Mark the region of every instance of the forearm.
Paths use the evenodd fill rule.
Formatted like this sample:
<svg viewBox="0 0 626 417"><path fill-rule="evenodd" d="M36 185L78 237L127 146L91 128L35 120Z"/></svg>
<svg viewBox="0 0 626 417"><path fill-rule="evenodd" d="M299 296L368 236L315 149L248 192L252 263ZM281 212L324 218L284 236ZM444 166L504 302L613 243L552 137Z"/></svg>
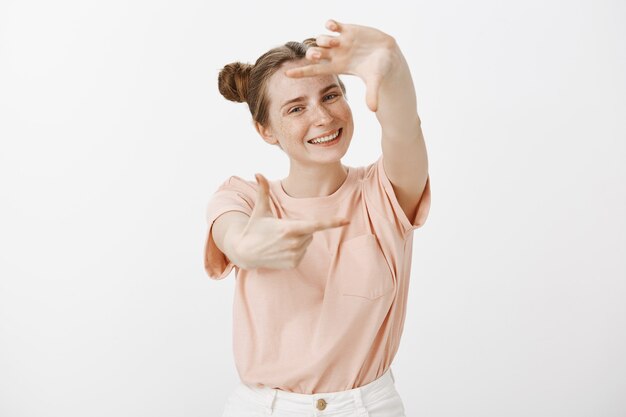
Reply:
<svg viewBox="0 0 626 417"><path fill-rule="evenodd" d="M237 244L242 233L245 227L247 222L239 222L231 224L224 237L223 243L224 247L224 253L234 264L243 269L247 269L245 263L237 249Z"/></svg>
<svg viewBox="0 0 626 417"><path fill-rule="evenodd" d="M417 112L417 103L414 85L408 64L397 43L392 37L388 50L388 56L391 61L391 69L381 81L378 96L378 105L376 116L381 126L383 137L392 140L412 140L421 138L421 121Z"/></svg>
<svg viewBox="0 0 626 417"><path fill-rule="evenodd" d="M387 57L391 57L391 70L383 77L379 91L379 104L376 114L382 128L382 148L384 169L393 187L397 198L408 219L414 219L416 207L421 198L428 176L428 161L426 148L421 126L421 121L418 115L415 90L408 65L398 46L394 42Z"/></svg>
<svg viewBox="0 0 626 417"><path fill-rule="evenodd" d="M216 246L227 258L237 266L242 267L241 260L239 255L236 249L238 240L250 217L244 213L237 211L230 211L223 214L216 219L213 225L211 233Z"/></svg>

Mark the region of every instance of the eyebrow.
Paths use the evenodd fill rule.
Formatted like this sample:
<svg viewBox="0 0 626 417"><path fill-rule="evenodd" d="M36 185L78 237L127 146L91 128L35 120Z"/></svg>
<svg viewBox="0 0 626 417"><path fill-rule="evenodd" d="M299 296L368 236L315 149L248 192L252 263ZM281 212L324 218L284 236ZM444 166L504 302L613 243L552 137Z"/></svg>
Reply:
<svg viewBox="0 0 626 417"><path fill-rule="evenodd" d="M338 83L333 83L321 89L319 92L320 95L324 94L327 91L333 88L339 87ZM300 101L306 98L304 97L306 96L301 96L287 101L282 104L281 109L287 105L294 102Z"/></svg>

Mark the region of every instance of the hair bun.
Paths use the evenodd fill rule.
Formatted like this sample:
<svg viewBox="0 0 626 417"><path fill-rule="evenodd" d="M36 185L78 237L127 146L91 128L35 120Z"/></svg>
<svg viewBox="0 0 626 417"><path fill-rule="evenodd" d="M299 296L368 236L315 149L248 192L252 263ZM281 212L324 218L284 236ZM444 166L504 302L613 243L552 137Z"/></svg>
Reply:
<svg viewBox="0 0 626 417"><path fill-rule="evenodd" d="M236 102L246 102L248 95L248 82L253 65L239 62L236 62L225 65L219 73L218 78L218 88L221 94L228 100Z"/></svg>

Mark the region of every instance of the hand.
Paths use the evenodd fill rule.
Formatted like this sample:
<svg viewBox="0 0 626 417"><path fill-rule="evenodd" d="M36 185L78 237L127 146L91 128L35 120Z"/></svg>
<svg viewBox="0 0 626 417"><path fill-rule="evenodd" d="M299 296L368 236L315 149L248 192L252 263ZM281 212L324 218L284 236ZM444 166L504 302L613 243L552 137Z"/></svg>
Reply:
<svg viewBox="0 0 626 417"><path fill-rule="evenodd" d="M306 58L315 63L304 66L287 70L284 75L295 78L325 74L345 74L356 75L366 83L366 102L371 111L376 111L378 104L378 92L382 80L388 72L392 69L394 61L395 41L392 37L374 28L350 24L340 23L330 18L325 24L328 29L335 32L339 32L339 36L320 35L316 39L317 47L311 47L307 50Z"/></svg>
<svg viewBox="0 0 626 417"><path fill-rule="evenodd" d="M255 206L247 224L239 236L233 238L235 252L244 269L260 268L289 269L297 266L303 257L309 244L312 240L314 232L330 228L343 226L351 222L346 219L339 218L323 220L303 220L281 219L274 217L269 204L269 185L265 177L260 174L255 175L259 186Z"/></svg>

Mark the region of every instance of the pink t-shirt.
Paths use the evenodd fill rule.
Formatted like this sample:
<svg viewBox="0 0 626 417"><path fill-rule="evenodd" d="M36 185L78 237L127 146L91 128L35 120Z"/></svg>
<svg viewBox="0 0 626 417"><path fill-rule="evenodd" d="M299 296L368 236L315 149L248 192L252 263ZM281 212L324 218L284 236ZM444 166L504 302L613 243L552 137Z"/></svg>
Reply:
<svg viewBox="0 0 626 417"><path fill-rule="evenodd" d="M295 198L285 194L279 180L270 181L270 207L276 217L295 219L319 219L338 216L352 219L349 225L316 232L301 262L296 268L283 270L264 268L245 270L234 265L216 246L211 235L212 224L219 215L234 210L250 215L256 201L257 183L233 175L220 186L208 203L207 212L208 230L204 260L206 272L212 279L224 279L235 267L236 279L233 309L233 346L236 365L241 381L249 385L276 388L286 391L307 394L343 391L364 385L378 378L390 367L399 346L404 324L411 266L413 231L424 224L430 208L430 182L428 178L415 219L408 219L397 201L391 183L383 170L382 155L373 164L356 168L348 167L347 180L329 197Z"/></svg>

